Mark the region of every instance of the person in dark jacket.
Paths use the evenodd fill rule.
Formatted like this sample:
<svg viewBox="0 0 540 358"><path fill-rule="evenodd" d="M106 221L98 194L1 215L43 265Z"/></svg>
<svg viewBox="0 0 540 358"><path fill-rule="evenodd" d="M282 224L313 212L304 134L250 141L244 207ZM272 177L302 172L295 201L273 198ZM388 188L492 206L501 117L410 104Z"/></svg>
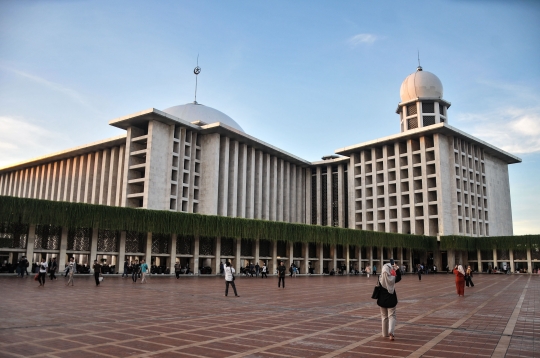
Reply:
<svg viewBox="0 0 540 358"><path fill-rule="evenodd" d="M381 287L377 304L380 308L382 324L382 337L389 337L392 342L395 339L394 334L396 323L396 309L398 301L395 289L395 284L401 280L401 271L397 265L395 264L393 259L390 259L390 263L385 264L382 269L382 272L380 276L380 283Z"/></svg>

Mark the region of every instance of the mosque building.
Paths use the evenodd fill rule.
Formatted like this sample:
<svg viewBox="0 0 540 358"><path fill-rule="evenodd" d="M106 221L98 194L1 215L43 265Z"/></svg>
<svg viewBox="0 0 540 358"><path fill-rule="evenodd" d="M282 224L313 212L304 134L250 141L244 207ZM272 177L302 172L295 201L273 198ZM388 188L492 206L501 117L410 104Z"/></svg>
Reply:
<svg viewBox="0 0 540 358"><path fill-rule="evenodd" d="M111 120L108 124L126 130L123 135L0 168L0 195L50 200L203 214L339 227L363 230L434 236L457 235L481 237L513 235L508 165L522 162L519 158L450 125L448 113L451 104L443 98L443 86L438 77L418 67L401 85L401 100L395 112L399 115L400 133L337 149L336 155L326 156L320 161L310 162L247 134L237 122L220 111L196 102L159 110L153 108ZM61 268L68 255L75 255L83 261L96 257L109 257L112 263L123 262L124 258L143 257L171 268L177 260L192 267L207 266L216 270L223 259L233 259L238 268L246 261L266 260L274 268L278 256L298 265L305 274L311 265L314 273L321 273L342 263L348 267L378 264L393 256L410 268L417 262L430 262L442 267L453 264L457 258L450 252L424 253L415 258L413 250L390 248L331 248L326 253L322 245L292 244L284 249L261 246L258 241L246 250L237 243L213 243L213 249L205 253L202 242L187 243L164 238L166 250L152 250L152 238L135 238L122 231L116 245L101 247L95 243L101 233L70 231L56 234L58 243L51 249L36 244L10 249L0 248L1 255L59 255ZM468 262L478 267L499 266L502 261L510 263L510 257L499 258L495 255L468 257ZM39 237L31 225L28 237ZM523 263L530 263L530 253ZM183 252L180 246L190 246Z"/></svg>

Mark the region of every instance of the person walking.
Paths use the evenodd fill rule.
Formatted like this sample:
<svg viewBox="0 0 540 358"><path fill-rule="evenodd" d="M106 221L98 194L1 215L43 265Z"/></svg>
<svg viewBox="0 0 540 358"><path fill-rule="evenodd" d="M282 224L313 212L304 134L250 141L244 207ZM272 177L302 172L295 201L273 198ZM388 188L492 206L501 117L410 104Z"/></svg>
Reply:
<svg viewBox="0 0 540 358"><path fill-rule="evenodd" d="M100 286L100 282L99 278L101 274L101 268L102 268L101 264L99 264L97 260L94 260L93 268L94 272L94 275L96 286Z"/></svg>
<svg viewBox="0 0 540 358"><path fill-rule="evenodd" d="M462 265L456 265L453 271L456 277L455 279L456 287L457 292L458 296L464 296L465 278L465 273Z"/></svg>
<svg viewBox="0 0 540 358"><path fill-rule="evenodd" d="M129 260L126 258L124 262L122 277L123 279L125 274L126 279L128 276L129 278L128 272L129 264Z"/></svg>
<svg viewBox="0 0 540 358"><path fill-rule="evenodd" d="M255 271L256 277L259 277L260 270L260 266L258 261L255 266Z"/></svg>
<svg viewBox="0 0 540 358"><path fill-rule="evenodd" d="M420 281L421 281L422 269L421 265L419 264L417 264L417 272L419 280Z"/></svg>
<svg viewBox="0 0 540 358"><path fill-rule="evenodd" d="M231 285L234 291L236 297L239 297L235 285L235 279L234 275L235 271L233 267L231 267L231 265L229 261L227 261L224 268L225 280L226 282L225 297L229 295L228 294L229 285Z"/></svg>
<svg viewBox="0 0 540 358"><path fill-rule="evenodd" d="M148 270L148 266L145 261L145 259L142 259L140 267L141 273L142 273L141 284L146 283L147 283L146 277Z"/></svg>
<svg viewBox="0 0 540 358"><path fill-rule="evenodd" d="M177 261L174 266L176 279L179 279L179 276L181 272L182 267L181 266L180 261Z"/></svg>
<svg viewBox="0 0 540 358"><path fill-rule="evenodd" d="M389 263L383 265L382 272L380 276L380 290L379 297L377 300L377 304L380 308L382 327L382 337L388 337L392 342L395 338L394 332L396 324L396 310L398 301L395 289L395 284L401 281L401 271L397 265L395 264L392 258Z"/></svg>
<svg viewBox="0 0 540 358"><path fill-rule="evenodd" d="M268 270L266 265L264 262L263 265L261 269L261 278L266 278L264 277L268 278L267 275L267 270Z"/></svg>
<svg viewBox="0 0 540 358"><path fill-rule="evenodd" d="M372 270L373 275L376 276L377 274L377 269L376 265L373 265Z"/></svg>
<svg viewBox="0 0 540 358"><path fill-rule="evenodd" d="M133 283L136 283L139 273L140 267L137 261L136 261L132 263L132 279Z"/></svg>
<svg viewBox="0 0 540 358"><path fill-rule="evenodd" d="M72 287L74 285L73 280L74 273L76 272L76 265L73 257L71 257L68 264L67 269L69 270L65 273L68 277L68 281L66 285L67 287L71 283Z"/></svg>
<svg viewBox="0 0 540 358"><path fill-rule="evenodd" d="M283 283L283 290L285 287L285 282L286 268L283 261L281 261L279 266L278 267L278 288L280 287L281 283L282 281Z"/></svg>
<svg viewBox="0 0 540 358"><path fill-rule="evenodd" d="M367 265L369 266L366 266L365 271L367 275L367 278L369 278L371 273L371 266Z"/></svg>
<svg viewBox="0 0 540 358"><path fill-rule="evenodd" d="M57 280L57 279L55 274L58 267L56 260L56 257L52 258L52 261L49 268L49 272L50 280Z"/></svg>
<svg viewBox="0 0 540 358"><path fill-rule="evenodd" d="M41 262L39 266L38 280L40 284L40 286L44 286L45 284L48 265L45 258L42 258Z"/></svg>
<svg viewBox="0 0 540 358"><path fill-rule="evenodd" d="M465 278L466 286L468 287L470 286L471 288L474 287L474 283L472 281L473 272L472 271L471 266L468 266L466 272Z"/></svg>

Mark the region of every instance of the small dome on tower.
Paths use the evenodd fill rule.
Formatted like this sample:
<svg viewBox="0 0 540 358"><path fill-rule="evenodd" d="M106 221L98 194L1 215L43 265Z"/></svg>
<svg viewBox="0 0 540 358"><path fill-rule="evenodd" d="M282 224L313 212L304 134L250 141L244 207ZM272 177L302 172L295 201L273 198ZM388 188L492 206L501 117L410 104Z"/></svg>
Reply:
<svg viewBox="0 0 540 358"><path fill-rule="evenodd" d="M400 89L401 102L406 102L420 98L443 98L443 87L439 78L432 73L425 71L419 66L416 72L408 76L403 82Z"/></svg>
<svg viewBox="0 0 540 358"><path fill-rule="evenodd" d="M169 114L187 121L191 123L198 121L208 124L219 122L225 124L238 130L244 132L240 125L230 117L223 113L213 108L196 103L190 103L171 107L164 110L163 111Z"/></svg>

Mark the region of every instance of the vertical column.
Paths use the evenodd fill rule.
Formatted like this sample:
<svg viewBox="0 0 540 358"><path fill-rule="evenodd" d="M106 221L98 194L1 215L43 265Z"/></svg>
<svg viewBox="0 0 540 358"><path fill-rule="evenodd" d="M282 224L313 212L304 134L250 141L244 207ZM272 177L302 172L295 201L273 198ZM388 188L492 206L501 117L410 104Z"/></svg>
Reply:
<svg viewBox="0 0 540 358"><path fill-rule="evenodd" d="M331 249L332 266L336 271L337 273L337 246L335 245L331 245L330 251Z"/></svg>
<svg viewBox="0 0 540 358"><path fill-rule="evenodd" d="M241 238L236 238L235 241L236 241L235 260L235 268L236 272L240 273L241 261Z"/></svg>
<svg viewBox="0 0 540 358"><path fill-rule="evenodd" d="M145 259L146 263L150 266L152 261L151 262L152 246L152 232L148 232L147 235L146 245L145 254Z"/></svg>
<svg viewBox="0 0 540 358"><path fill-rule="evenodd" d="M221 237L217 236L215 240L215 252L214 250L215 258L214 262L215 264L214 271L216 275L219 275L220 273L221 253Z"/></svg>
<svg viewBox="0 0 540 358"><path fill-rule="evenodd" d="M118 162L118 153L119 147L113 147L110 151L110 156L108 173L108 177L107 194L104 203L109 206L113 206L115 204L115 200L117 188Z"/></svg>
<svg viewBox="0 0 540 358"><path fill-rule="evenodd" d="M221 216L227 216L228 200L228 184L229 174L228 176L229 168L229 145L230 141L228 137L222 137L220 143L219 171L218 206L218 210L217 214Z"/></svg>
<svg viewBox="0 0 540 358"><path fill-rule="evenodd" d="M71 186L71 182L72 176L70 175L71 173L71 158L67 158L69 159L62 161L66 163L65 164L63 170L63 179L62 190L59 194L59 199L57 200L64 201L68 201L68 194Z"/></svg>
<svg viewBox="0 0 540 358"><path fill-rule="evenodd" d="M101 173L100 177L100 181L98 195L98 199L97 203L101 205L107 205L107 197L109 196L109 192L108 188L109 184L110 171L111 151L110 149L105 149L102 153Z"/></svg>
<svg viewBox="0 0 540 358"><path fill-rule="evenodd" d="M24 183L22 197L28 197L27 194L28 178L29 170L28 168L24 170ZM0 176L0 183L2 179L2 176ZM1 182L0 184L0 189L1 187ZM1 188L0 191L1 193Z"/></svg>
<svg viewBox="0 0 540 358"><path fill-rule="evenodd" d="M312 210L312 206L311 199L312 201L311 190L311 186L312 182L311 181L312 179L311 168L306 168L305 170L304 181L305 183L304 198L303 202L305 207L304 223L307 224L312 224L311 222Z"/></svg>
<svg viewBox="0 0 540 358"><path fill-rule="evenodd" d="M237 217L246 218L246 204L247 182L247 151L248 149L246 144L242 144L239 146L238 165L238 183L237 206Z"/></svg>
<svg viewBox="0 0 540 358"><path fill-rule="evenodd" d="M63 270L65 268L66 262L66 255L68 240L68 238L69 228L65 226L62 228L60 244L60 251L59 255L58 266L59 270Z"/></svg>
<svg viewBox="0 0 540 358"><path fill-rule="evenodd" d="M27 191L28 191L27 197L29 198L33 198L34 192L34 183L35 179L34 168L33 166L32 168L30 168L29 178L29 182ZM6 176L4 175L4 191L6 184Z"/></svg>
<svg viewBox="0 0 540 358"><path fill-rule="evenodd" d="M510 251L509 249L509 261L510 261L509 265L510 265L509 269L512 274L515 271L514 256L512 248Z"/></svg>
<svg viewBox="0 0 540 358"><path fill-rule="evenodd" d="M53 166L52 162L47 164L46 174L46 178L45 191L43 199L47 200L50 198L49 195L51 192L52 181L53 173ZM14 174L16 174L15 179L17 175L17 172ZM14 185L14 188L16 188L16 185ZM16 193L13 194L16 195Z"/></svg>
<svg viewBox="0 0 540 358"><path fill-rule="evenodd" d="M275 271L277 268L277 241L273 241L272 244L272 266L270 271L269 274L273 275Z"/></svg>
<svg viewBox="0 0 540 358"><path fill-rule="evenodd" d="M284 183L283 187L284 195L284 204L283 217L283 221L288 222L290 222L290 163L285 161L284 166Z"/></svg>
<svg viewBox="0 0 540 358"><path fill-rule="evenodd" d="M254 219L262 219L262 206L263 202L262 198L263 194L263 153L260 151L255 151L255 185L254 192L255 190L254 203Z"/></svg>
<svg viewBox="0 0 540 358"><path fill-rule="evenodd" d="M303 250L304 264L305 262L303 269L301 273L304 274L308 274L309 272L309 243L303 243L302 250Z"/></svg>
<svg viewBox="0 0 540 358"><path fill-rule="evenodd" d="M481 255L481 251L479 250L477 250L477 258L478 268L478 272L482 272L482 264L481 259L482 261Z"/></svg>
<svg viewBox="0 0 540 358"><path fill-rule="evenodd" d="M328 165L327 166L327 172L326 174L327 180L326 184L327 188L327 225L329 226L333 226L332 213L333 213L332 206L332 183L333 179L332 166Z"/></svg>
<svg viewBox="0 0 540 358"><path fill-rule="evenodd" d="M262 207L262 218L268 220L270 211L270 154L264 154L263 165L263 178Z"/></svg>
<svg viewBox="0 0 540 358"><path fill-rule="evenodd" d="M345 213L344 196L347 193L344 193L344 179L343 181L344 173L344 164L339 164L338 167L338 219L339 227L345 228L345 216L348 213ZM347 269L349 269L348 261L347 263Z"/></svg>
<svg viewBox="0 0 540 358"><path fill-rule="evenodd" d="M368 250L369 248L369 265L372 269L373 267L373 247L369 247Z"/></svg>
<svg viewBox="0 0 540 358"><path fill-rule="evenodd" d="M30 268L32 265L34 253L35 232L36 225L32 224L30 226L29 224L29 229L27 239L27 246L26 255L29 262Z"/></svg>
<svg viewBox="0 0 540 358"><path fill-rule="evenodd" d="M497 267L498 267L498 263L497 250L495 249L493 249L493 262L494 268Z"/></svg>
<svg viewBox="0 0 540 358"><path fill-rule="evenodd" d="M123 189L122 191L123 186L124 178L127 183L127 177L123 177L125 162L125 152L126 146L119 146L118 161L116 180L116 194L114 198L115 204L113 205L123 207L127 205L123 201L127 199L123 195Z"/></svg>
<svg viewBox="0 0 540 358"><path fill-rule="evenodd" d="M91 196L88 202L94 204L98 204L99 188L103 157L103 153L100 151L98 151L94 154L95 158L93 170L93 174L92 187Z"/></svg>
<svg viewBox="0 0 540 358"><path fill-rule="evenodd" d="M261 240L257 239L255 241L255 261L254 265L258 263L259 263L260 266L259 260L260 262L260 241Z"/></svg>
<svg viewBox="0 0 540 358"><path fill-rule="evenodd" d="M284 221L284 163L283 159L279 159L277 165L277 221Z"/></svg>
<svg viewBox="0 0 540 358"><path fill-rule="evenodd" d="M527 270L528 274L532 274L532 264L531 247L527 248L527 266L528 264Z"/></svg>
<svg viewBox="0 0 540 358"><path fill-rule="evenodd" d="M323 245L324 244L321 243L317 244L318 254L318 259L319 257L318 264L318 274L323 274L324 270L324 252Z"/></svg>
<svg viewBox="0 0 540 358"><path fill-rule="evenodd" d="M228 175L229 175L228 182L228 205L227 216L236 217L237 213L238 177L238 154L239 144L236 140L229 143L229 166Z"/></svg>
<svg viewBox="0 0 540 358"><path fill-rule="evenodd" d="M199 235L195 235L194 238L194 243L193 260L193 264L192 271L194 272L194 276L199 274L199 264L200 240Z"/></svg>
<svg viewBox="0 0 540 358"><path fill-rule="evenodd" d="M174 273L175 271L176 256L177 246L177 234L172 234L170 235L169 248L169 256L170 254L169 267L170 273Z"/></svg>
<svg viewBox="0 0 540 358"><path fill-rule="evenodd" d="M297 222L296 211L297 207L296 196L296 167L293 163L290 166L290 179L289 183L290 187L290 222L294 223Z"/></svg>
<svg viewBox="0 0 540 358"><path fill-rule="evenodd" d="M270 165L270 201L269 220L276 221L277 213L277 158L272 155Z"/></svg>
<svg viewBox="0 0 540 358"><path fill-rule="evenodd" d="M94 228L92 229L91 248L90 252L91 250L89 261L89 266L92 267L93 265L93 261L97 259L97 247L98 241L99 229L98 228Z"/></svg>
<svg viewBox="0 0 540 358"><path fill-rule="evenodd" d="M447 252L447 260L449 269L452 270L454 267L456 263L455 256L455 250L453 249L448 249ZM445 268L440 268L443 269L447 269Z"/></svg>
<svg viewBox="0 0 540 358"><path fill-rule="evenodd" d="M350 258L349 245L347 244L348 245L344 245L345 255L345 259L346 263L345 263L348 273L350 270Z"/></svg>
<svg viewBox="0 0 540 358"><path fill-rule="evenodd" d="M250 147L247 150L247 175L246 206L246 218L254 219L254 209L255 187L255 173L256 169L255 164L255 149Z"/></svg>
<svg viewBox="0 0 540 358"><path fill-rule="evenodd" d="M289 268L293 263L294 259L294 246L292 242L288 242L288 256L289 260L288 264Z"/></svg>
<svg viewBox="0 0 540 358"><path fill-rule="evenodd" d="M125 259L126 241L127 232L125 231L121 231L120 234L119 251L119 255L117 265L118 269L117 269L119 273L124 274L124 263Z"/></svg>

